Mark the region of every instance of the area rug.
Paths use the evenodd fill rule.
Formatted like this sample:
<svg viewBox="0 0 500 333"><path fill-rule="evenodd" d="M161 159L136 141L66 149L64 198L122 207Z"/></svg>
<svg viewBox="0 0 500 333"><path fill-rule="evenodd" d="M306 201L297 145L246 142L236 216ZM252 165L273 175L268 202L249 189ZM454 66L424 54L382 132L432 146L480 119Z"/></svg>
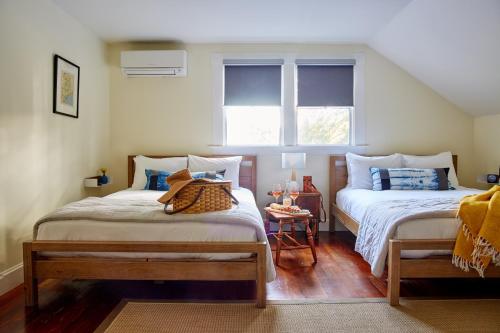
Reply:
<svg viewBox="0 0 500 333"><path fill-rule="evenodd" d="M257 309L254 304L234 303L207 304L203 303L169 303L138 301L124 301L103 323L97 331L111 333L148 332L187 332L192 333L201 332L208 333L243 332L247 333L262 332L279 333L290 332L446 332L500 332L500 300L402 300L401 305L396 307L389 306L385 301L357 302L330 302L289 304L270 304L264 309Z"/></svg>

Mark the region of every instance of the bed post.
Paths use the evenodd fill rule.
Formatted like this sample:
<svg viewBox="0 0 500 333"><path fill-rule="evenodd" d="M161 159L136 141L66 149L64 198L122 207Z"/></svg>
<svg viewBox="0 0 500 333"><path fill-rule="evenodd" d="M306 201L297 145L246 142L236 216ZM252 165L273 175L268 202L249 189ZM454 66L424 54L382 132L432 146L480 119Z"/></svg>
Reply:
<svg viewBox="0 0 500 333"><path fill-rule="evenodd" d="M38 305L38 282L34 274L34 259L36 255L32 250L32 242L23 242L23 256L24 278L25 301L25 305L29 307Z"/></svg>
<svg viewBox="0 0 500 333"><path fill-rule="evenodd" d="M388 290L387 295L390 305L393 306L399 305L400 287L400 267L401 245L401 241L391 239L389 242L389 247L388 270Z"/></svg>
<svg viewBox="0 0 500 333"><path fill-rule="evenodd" d="M335 223L336 221L334 212L331 204L335 203L336 191L336 187L335 189L336 184L335 180L336 180L336 156L330 156L329 161L329 203L328 207L329 215L329 233L335 232Z"/></svg>
<svg viewBox="0 0 500 333"><path fill-rule="evenodd" d="M259 308L266 308L266 283L267 279L266 274L266 243L261 244L257 244L257 265L256 274L257 272L256 285L257 301L256 306Z"/></svg>
<svg viewBox="0 0 500 333"><path fill-rule="evenodd" d="M334 212L333 209L332 205L330 205L330 212L329 227L329 231L330 233L334 233L336 228L335 227L336 217Z"/></svg>

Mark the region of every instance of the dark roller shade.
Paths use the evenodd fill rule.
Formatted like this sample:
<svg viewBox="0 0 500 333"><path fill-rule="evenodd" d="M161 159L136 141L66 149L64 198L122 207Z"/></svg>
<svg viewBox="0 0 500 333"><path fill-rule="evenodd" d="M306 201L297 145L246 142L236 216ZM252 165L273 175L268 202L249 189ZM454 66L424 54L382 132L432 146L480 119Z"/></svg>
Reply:
<svg viewBox="0 0 500 333"><path fill-rule="evenodd" d="M353 65L297 65L298 77L298 106L353 106Z"/></svg>
<svg viewBox="0 0 500 333"><path fill-rule="evenodd" d="M224 84L224 105L229 106L277 106L281 105L281 77L282 69L281 65L225 65Z"/></svg>

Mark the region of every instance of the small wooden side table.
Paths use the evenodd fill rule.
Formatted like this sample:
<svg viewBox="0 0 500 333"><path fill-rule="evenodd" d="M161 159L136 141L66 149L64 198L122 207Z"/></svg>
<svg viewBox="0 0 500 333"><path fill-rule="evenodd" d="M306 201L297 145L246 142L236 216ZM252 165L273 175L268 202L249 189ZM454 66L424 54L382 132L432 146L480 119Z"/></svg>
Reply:
<svg viewBox="0 0 500 333"><path fill-rule="evenodd" d="M290 250L310 248L315 263L317 263L317 259L315 247L312 232L309 225L312 215L302 216L293 216L286 214L277 213L277 212L266 211L266 219L273 218L279 222L279 229L277 233L271 233L277 239L276 258L276 265L279 266L280 254L281 250ZM304 225L306 232L308 245L300 244L296 239L295 221L301 223ZM289 223L291 232L289 233L283 231L283 227ZM289 240L293 245L287 244L284 240L284 238Z"/></svg>
<svg viewBox="0 0 500 333"><path fill-rule="evenodd" d="M312 227L313 236L316 241L319 241L319 223L321 219L321 192L303 192L301 191L298 198L295 200L296 204L303 209L307 209L311 212L312 216L310 220ZM272 193L268 191L268 195L272 197Z"/></svg>

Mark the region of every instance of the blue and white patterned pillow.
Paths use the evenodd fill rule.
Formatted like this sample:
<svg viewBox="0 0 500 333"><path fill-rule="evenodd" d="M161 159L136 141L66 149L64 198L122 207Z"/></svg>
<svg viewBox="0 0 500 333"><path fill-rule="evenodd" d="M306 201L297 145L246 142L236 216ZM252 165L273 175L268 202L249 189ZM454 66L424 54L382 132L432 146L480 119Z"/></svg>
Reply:
<svg viewBox="0 0 500 333"><path fill-rule="evenodd" d="M212 171L190 172L193 179L199 179L203 178L215 180L222 180L224 179L225 171L227 170L223 169L225 170L213 171Z"/></svg>
<svg viewBox="0 0 500 333"><path fill-rule="evenodd" d="M144 188L145 190L166 191L168 191L170 188L169 184L166 182L166 178L172 174L173 173L171 173L167 171L161 171L155 170L147 169L146 168L145 173L147 179L146 184Z"/></svg>
<svg viewBox="0 0 500 333"><path fill-rule="evenodd" d="M146 184L144 188L145 190L166 191L170 190L170 186L165 179L172 174L171 172L146 169L145 174L147 179ZM192 178L197 179L203 178L217 180L223 180L224 178L225 170L221 170L219 171L212 171L192 172L191 174Z"/></svg>
<svg viewBox="0 0 500 333"><path fill-rule="evenodd" d="M373 191L392 190L454 190L454 189L448 179L449 168L420 169L414 168L387 168L389 169L371 167L370 170L373 182Z"/></svg>

